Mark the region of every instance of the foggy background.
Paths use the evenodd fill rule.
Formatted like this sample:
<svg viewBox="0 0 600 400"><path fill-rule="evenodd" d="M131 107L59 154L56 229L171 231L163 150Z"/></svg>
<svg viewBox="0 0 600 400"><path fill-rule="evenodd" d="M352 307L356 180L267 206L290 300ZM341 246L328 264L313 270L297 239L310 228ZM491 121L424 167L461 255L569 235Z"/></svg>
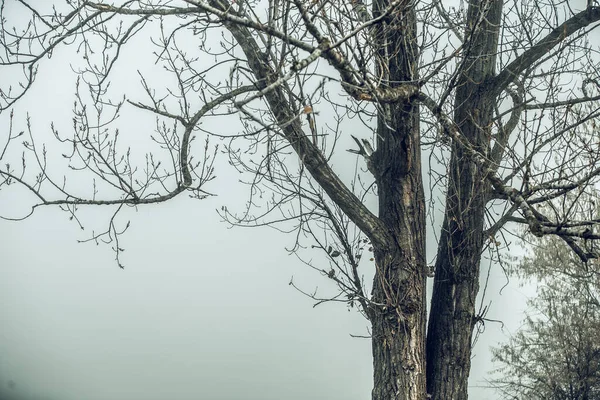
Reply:
<svg viewBox="0 0 600 400"><path fill-rule="evenodd" d="M125 210L121 220L131 220L132 226L122 238L124 270L119 269L109 246L76 242L88 238L93 230L105 229L112 209L99 207L80 209L85 231L56 208L39 208L31 218L20 222L0 221L0 393L17 393L24 396L60 400L210 399L369 400L372 383L371 341L349 335L367 335L368 322L355 311L338 304L323 304L313 309L313 302L288 285L292 276L296 284L308 291L328 289L329 282L284 250L292 246L295 237L267 228L229 228L214 211L224 205L233 210L241 210L248 194L247 187L237 184L238 175L221 159L216 169L217 179L206 187L219 196L200 201L182 195L166 203ZM18 130L24 129L27 112L31 113L34 136L49 145L49 154L56 156L55 177L64 173L49 125L52 120L68 134L75 81L69 67L73 55L61 50L43 64L33 89L14 109ZM507 325L488 322L475 350L470 382L471 399L497 399L493 390L485 388L487 373L492 367L489 346L504 340L519 327L526 296L533 293L513 282L500 293L507 281L499 266L492 266L485 305L493 299L487 318L501 320ZM126 129L122 134L143 146L154 126L154 116L126 106L119 124ZM25 216L33 199L29 193L12 188L0 191L0 209L3 215ZM116 86L130 95L142 91L133 66L129 75L114 75ZM141 52L134 52L131 45L121 65L149 62ZM436 250L434 227L429 227L428 244L429 261ZM0 140L8 129L7 113L0 115ZM490 264L482 261L482 286ZM363 273L373 274L365 264Z"/></svg>
<svg viewBox="0 0 600 400"><path fill-rule="evenodd" d="M126 238L125 270L118 269L108 248L76 243L80 230L54 209L45 209L23 223L2 223L2 267L0 271L0 373L3 383L13 379L19 391L68 400L173 399L299 399L368 400L373 380L369 339L350 338L350 334L366 335L367 322L355 311L349 312L340 304L324 304L312 309L312 302L287 285L291 276L306 287L328 284L326 280L307 270L282 248L291 240L270 229L226 229L211 206L225 199L225 193L218 199L200 202L181 199L165 204L140 209ZM489 323L476 348L470 382L473 399L495 399L494 391L480 388L491 366L488 346L505 337L497 324ZM519 288L508 288L498 297L498 285L506 281L499 275L489 296L494 299L488 318L500 318L513 329L517 327L524 296Z"/></svg>

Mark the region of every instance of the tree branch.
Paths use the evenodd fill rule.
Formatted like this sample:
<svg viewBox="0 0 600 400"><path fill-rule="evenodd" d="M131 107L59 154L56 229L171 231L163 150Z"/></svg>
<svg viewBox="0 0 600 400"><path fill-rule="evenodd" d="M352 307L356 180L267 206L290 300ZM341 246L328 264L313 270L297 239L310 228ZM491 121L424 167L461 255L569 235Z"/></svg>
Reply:
<svg viewBox="0 0 600 400"><path fill-rule="evenodd" d="M292 110L281 86L277 86L271 90L266 92L264 96L283 134L311 175L327 194L372 241L381 244L389 242L389 236L382 223L344 184L331 168L328 163L326 158L315 144L303 133L296 111ZM225 27L231 32L246 56L250 67L257 79L257 86L262 90L275 80L277 75L263 55L258 45L246 27L230 22L225 22Z"/></svg>
<svg viewBox="0 0 600 400"><path fill-rule="evenodd" d="M488 180L496 190L508 198L521 212L532 233L539 237L546 235L553 234L561 237L573 248L584 262L592 258L599 258L599 254L585 254L572 239L576 237L584 239L600 239L600 235L596 234L588 227L580 227L566 228L559 224L551 223L549 219L537 211L527 201L522 192L505 184L495 173L497 166L474 147L462 133L454 121L444 113L439 105L425 93L420 93L419 99L433 114L446 132L455 143L462 147L468 157L483 171L483 175Z"/></svg>
<svg viewBox="0 0 600 400"><path fill-rule="evenodd" d="M491 90L498 94L501 92L525 70L545 55L554 47L560 43L566 38L576 32L580 29L600 20L600 7L596 6L590 6L585 10L578 13L554 29L537 44L526 51L509 64L495 77L491 79Z"/></svg>

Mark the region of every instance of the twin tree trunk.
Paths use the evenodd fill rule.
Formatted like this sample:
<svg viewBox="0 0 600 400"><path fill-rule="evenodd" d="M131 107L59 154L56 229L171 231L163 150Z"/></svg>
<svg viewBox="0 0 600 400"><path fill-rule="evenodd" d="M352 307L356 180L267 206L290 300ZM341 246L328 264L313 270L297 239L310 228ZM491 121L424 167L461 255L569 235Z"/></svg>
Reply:
<svg viewBox="0 0 600 400"><path fill-rule="evenodd" d="M370 163L377 184L380 214L376 218L333 172L321 150L307 137L297 116L299 105L295 104L286 83L277 82L279 73L245 26L228 21L223 22L244 52L259 89L266 89L264 97L285 138L297 153L306 169L325 192L372 241L375 258L375 275L371 303L365 311L371 321L374 370L373 400L467 400L473 328L477 320L475 308L479 288L480 262L484 241L484 212L491 193L490 181L465 152L475 150L484 155L490 154L493 119L498 95L516 76L567 37L583 27L600 20L600 8L592 7L574 16L510 63L496 76L495 69L503 0L469 0L460 56L455 58L457 74L449 79L447 91L455 97L445 96L438 109L426 101L427 107L438 118L449 103L454 108L452 132L460 132L460 139L471 146L466 150L454 141L446 185L446 210L438 245L431 308L428 320L426 302L426 282L427 276L425 203L422 174L420 121L422 117L418 99L427 98L420 95L411 100L378 104L377 146ZM373 18L379 17L394 3L395 9L371 27L374 39L365 44L377 52L376 74L384 91L419 79L418 24L414 1L373 0ZM495 140L493 158L499 159L505 139ZM224 13L228 11L228 2L210 0L210 4ZM343 70L342 56L329 56ZM305 25L312 25L310 17L304 12ZM318 45L328 53L327 40ZM498 130L496 138L502 138L504 131ZM445 116L440 121L448 129ZM295 1L301 11L302 3Z"/></svg>
<svg viewBox="0 0 600 400"><path fill-rule="evenodd" d="M375 248L376 272L373 288L373 301L386 306L371 313L374 378L373 400L422 400L428 398L439 400L462 400L467 398L467 386L470 367L472 333L476 321L475 304L478 291L479 268L483 245L484 210L489 187L481 173L458 147L453 147L447 186L446 212L438 248L432 305L427 332L425 328L426 316L425 202L422 181L419 116L420 110L417 104L392 104L381 107L378 126L378 146L373 158L379 195L379 217L396 241ZM488 152L495 99L489 96L484 82L493 75L498 41L498 28L502 13L502 1L470 1L465 36L473 35L471 45L463 56L465 64L462 75L457 78L454 120L471 143L484 154ZM390 16L390 22L379 26L379 37L383 38L379 49L380 59L387 62L378 68L390 86L418 79L417 23L414 7L406 7L400 15ZM374 5L374 17L390 3L385 0L377 0ZM481 10L480 5L487 3L486 10Z"/></svg>
<svg viewBox="0 0 600 400"><path fill-rule="evenodd" d="M372 297L374 305L366 311L372 324L372 340L374 371L373 400L466 400L471 351L471 338L475 320L475 302L478 290L479 266L483 243L483 216L488 188L482 175L458 147L454 148L448 177L446 213L438 249L432 306L427 331L426 282L427 278L425 202L421 168L420 127L421 109L416 101L379 104L377 149L371 159L378 189L379 203L379 229L387 231L379 236L388 238L373 243L376 267ZM465 36L472 35L472 40L462 57L465 63L456 85L455 120L462 132L476 148L485 153L488 149L494 100L485 89L486 78L493 75L502 1L472 0L469 7ZM377 71L384 85L391 87L418 80L419 65L418 28L415 7L407 2L374 29L379 42L373 43L379 53ZM304 166L334 200L347 200L351 195L328 168L326 159L306 136L282 86L265 93L265 99L289 143L302 158ZM246 27L225 21L224 26L231 32L242 49L257 80L257 88L262 89L273 83L277 74ZM377 16L390 5L390 0L373 0L373 18ZM211 5L222 10L227 10L218 0L211 0ZM482 19L479 4L488 4ZM364 215L354 214L352 220L360 220Z"/></svg>

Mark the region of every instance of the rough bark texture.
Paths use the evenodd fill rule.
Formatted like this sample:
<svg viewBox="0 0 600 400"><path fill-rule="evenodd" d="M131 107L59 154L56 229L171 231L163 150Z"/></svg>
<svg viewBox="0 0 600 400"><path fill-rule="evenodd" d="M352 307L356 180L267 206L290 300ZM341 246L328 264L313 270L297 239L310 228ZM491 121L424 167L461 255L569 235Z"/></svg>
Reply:
<svg viewBox="0 0 600 400"><path fill-rule="evenodd" d="M373 400L425 399L425 350L424 346L426 309L425 300L425 208L421 168L419 118L419 106L413 102L382 105L378 120L378 144L373 159L379 198L379 217L390 236L390 241L383 246L375 246L376 272L373 288L373 300L384 306L371 312L374 379ZM416 43L416 18L411 7L391 15L379 29L379 59L382 63L378 68L386 84L393 88L404 82L417 80L418 49ZM390 3L384 0L374 3L374 17Z"/></svg>
<svg viewBox="0 0 600 400"><path fill-rule="evenodd" d="M489 184L482 173L458 146L454 146L449 171L445 219L443 224L437 256L434 285L427 340L427 391L435 400L466 400L470 367L472 334L475 322L475 304L479 286L480 260L484 241L483 232L485 205ZM473 36L466 56L464 72L458 81L455 100L456 108L454 120L465 137L483 154L488 153L495 98L490 97L486 81L494 75L498 38L498 29L502 12L502 1L470 1L468 13L468 22L465 37Z"/></svg>

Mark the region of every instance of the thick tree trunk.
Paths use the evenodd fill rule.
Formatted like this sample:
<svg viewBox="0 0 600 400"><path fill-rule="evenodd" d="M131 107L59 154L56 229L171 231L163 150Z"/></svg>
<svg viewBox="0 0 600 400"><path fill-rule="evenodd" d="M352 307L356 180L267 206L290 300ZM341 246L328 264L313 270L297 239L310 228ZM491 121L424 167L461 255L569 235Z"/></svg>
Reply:
<svg viewBox="0 0 600 400"><path fill-rule="evenodd" d="M369 314L372 323L374 376L373 400L425 400L425 322L426 318L425 289L425 240L424 235L425 213L420 164L420 153L417 112L408 109L394 114L393 120L400 129L384 134L385 144L381 143L375 155L374 165L378 175L380 217L395 240L381 248L375 248L376 271L373 289L373 302L383 305ZM379 133L390 129L381 121ZM401 130L408 128L408 132Z"/></svg>
<svg viewBox="0 0 600 400"><path fill-rule="evenodd" d="M470 366L472 333L475 321L475 304L478 291L479 268L482 246L483 210L481 193L475 193L482 188L469 190L467 184L470 178L475 178L478 174L460 169L464 179L455 179L461 186L451 191L455 197L460 190L473 195L470 204L466 205L457 198L448 208L449 221L444 224L444 231L441 236L439 252L437 256L436 271L428 330L427 345L427 364L428 392L436 400L449 399L463 400L467 398L467 388ZM467 206L469 211L461 214L459 210L467 210Z"/></svg>
<svg viewBox="0 0 600 400"><path fill-rule="evenodd" d="M483 236L485 204L490 186L482 173L458 146L453 146L449 172L445 218L438 247L433 294L427 335L427 391L434 400L466 400L470 367L472 334L475 322L475 307L479 284L480 262L484 240ZM457 84L454 119L464 136L483 154L488 153L495 99L490 97L486 83L494 74L498 40L498 29L502 13L502 0L474 0L469 3L468 21L465 37L470 43L466 51L464 72Z"/></svg>
<svg viewBox="0 0 600 400"><path fill-rule="evenodd" d="M376 271L373 288L373 302L383 305L371 311L374 378L373 400L424 400L426 396L425 367L425 322L426 318L425 289L425 206L421 170L421 159L419 121L419 107L415 104L389 104L380 106L377 149L372 160L379 194L379 217L392 238L390 243L375 249ZM407 81L415 81L417 77L418 49L416 43L416 18L413 7L401 7L400 11L391 15L378 29L378 72L386 84L393 87ZM379 0L374 3L373 13L375 17L388 5L387 0Z"/></svg>
<svg viewBox="0 0 600 400"><path fill-rule="evenodd" d="M374 385L372 396L373 400L424 400L426 387L425 376L425 349L424 345L425 331L425 306L417 299L424 294L424 280L419 278L414 269L418 268L418 263L400 256L399 251L393 256L388 255L381 258L387 259L387 267L379 268L387 271L379 274L380 279L385 273L397 275L395 279L390 277L381 279L374 290L374 298L376 302L382 301L390 305L371 313L374 374ZM412 302L408 298L416 300Z"/></svg>
<svg viewBox="0 0 600 400"><path fill-rule="evenodd" d="M394 131L393 135L386 135L388 139L385 145L378 148L374 164L379 176L379 197L380 217L394 238L393 242L382 248L375 248L376 271L373 289L373 301L383 306L374 309L369 316L372 321L374 376L373 400L425 400L425 322L426 318L425 289L425 249L424 226L425 222L424 201L420 165L420 154L417 119L412 117L416 112L400 113L407 125L397 125L403 127L413 125L412 134Z"/></svg>

